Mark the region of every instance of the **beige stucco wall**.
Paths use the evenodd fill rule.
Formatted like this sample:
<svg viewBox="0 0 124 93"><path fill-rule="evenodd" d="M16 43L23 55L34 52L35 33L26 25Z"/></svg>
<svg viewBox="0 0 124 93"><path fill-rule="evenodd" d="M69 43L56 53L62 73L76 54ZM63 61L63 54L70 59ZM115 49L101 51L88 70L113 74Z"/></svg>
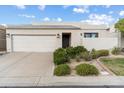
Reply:
<svg viewBox="0 0 124 93"><path fill-rule="evenodd" d="M7 38L7 51L10 52L12 51L12 46L11 44L12 40L11 42L12 38L11 35L13 34L56 34L54 35L60 34L60 38L56 38L57 40L56 46L59 48L60 47L62 47L62 33L71 33L71 46L84 45L85 47L88 48L86 47L90 48L88 47L92 48L96 47L97 49L97 44L103 45L102 44L104 45L103 46L99 46L98 49L104 49L104 46L107 50L107 48L109 49L113 47L118 45L118 34L114 31L110 29L110 31L108 31L104 30L107 28L105 26L99 25L101 26L86 25L79 23L71 23L70 25L70 23L67 24L67 23L63 25L67 25L69 24L69 25L81 27L82 30L55 30L57 29L52 30L48 30L44 29L46 30L38 29L11 29L7 28L6 31L7 34L10 34L10 36L5 37ZM85 38L84 40L84 33L86 32L97 32L99 33L99 37L98 38L93 40L93 38L91 39L87 39ZM59 23L61 24L50 24L53 25L61 25L64 23ZM105 47L105 46L109 46L105 44L110 44L109 47ZM105 29L102 29L100 28L106 28ZM82 32L82 36L80 35ZM102 40L103 42L104 40L104 44L103 44ZM48 23L45 24L49 25ZM85 46L85 45L89 45L87 46Z"/></svg>
<svg viewBox="0 0 124 93"><path fill-rule="evenodd" d="M12 41L12 34L33 34L33 35L37 34L35 35L40 34L56 34L54 35L60 34L60 38L57 38L57 35L56 37L57 41L56 46L58 47L62 47L62 33L71 33L71 46L81 45L80 44L80 33L79 32L81 31L75 30L52 30L54 31L50 30L38 30L40 29L33 30L29 29L29 30L22 29L24 30L20 29L22 30L16 29L7 29L6 31L7 35L9 32L10 36L5 37L7 38L7 51L9 52L13 51L11 50L12 48L11 41L12 43L11 39Z"/></svg>

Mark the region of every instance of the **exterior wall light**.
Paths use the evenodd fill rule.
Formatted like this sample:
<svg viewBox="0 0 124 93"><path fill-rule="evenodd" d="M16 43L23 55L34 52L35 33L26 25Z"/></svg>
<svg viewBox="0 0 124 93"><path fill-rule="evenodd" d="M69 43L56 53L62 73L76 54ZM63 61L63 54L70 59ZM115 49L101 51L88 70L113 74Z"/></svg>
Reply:
<svg viewBox="0 0 124 93"><path fill-rule="evenodd" d="M80 36L82 36L82 33L80 33Z"/></svg>
<svg viewBox="0 0 124 93"><path fill-rule="evenodd" d="M60 34L57 34L57 38L60 38Z"/></svg>
<svg viewBox="0 0 124 93"><path fill-rule="evenodd" d="M10 34L8 32L6 35L7 38L10 38Z"/></svg>
<svg viewBox="0 0 124 93"><path fill-rule="evenodd" d="M110 28L107 28L106 31L110 31Z"/></svg>

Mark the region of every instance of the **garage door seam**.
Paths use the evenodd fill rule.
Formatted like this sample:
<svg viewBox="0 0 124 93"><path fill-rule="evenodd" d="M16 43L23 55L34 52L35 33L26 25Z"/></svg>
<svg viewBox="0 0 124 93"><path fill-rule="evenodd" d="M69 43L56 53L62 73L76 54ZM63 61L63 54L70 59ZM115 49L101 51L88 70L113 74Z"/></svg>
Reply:
<svg viewBox="0 0 124 93"><path fill-rule="evenodd" d="M1 70L0 71L1 72L4 70L6 70L13 65L14 65L18 63L24 59L25 58L32 54L31 52L30 54L28 54L25 56L19 59L13 63L9 65Z"/></svg>

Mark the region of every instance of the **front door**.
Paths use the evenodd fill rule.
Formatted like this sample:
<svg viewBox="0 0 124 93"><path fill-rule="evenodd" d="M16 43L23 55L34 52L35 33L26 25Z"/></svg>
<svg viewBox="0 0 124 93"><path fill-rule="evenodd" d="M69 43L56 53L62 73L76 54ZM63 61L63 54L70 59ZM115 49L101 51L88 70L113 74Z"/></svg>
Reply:
<svg viewBox="0 0 124 93"><path fill-rule="evenodd" d="M70 47L71 37L71 33L63 33L62 36L62 48L65 48Z"/></svg>

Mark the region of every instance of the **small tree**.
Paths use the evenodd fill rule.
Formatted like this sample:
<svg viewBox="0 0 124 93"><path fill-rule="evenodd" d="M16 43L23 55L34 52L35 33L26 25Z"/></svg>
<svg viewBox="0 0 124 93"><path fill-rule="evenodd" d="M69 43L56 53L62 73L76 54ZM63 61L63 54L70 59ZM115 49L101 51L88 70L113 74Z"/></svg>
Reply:
<svg viewBox="0 0 124 93"><path fill-rule="evenodd" d="M119 36L118 40L119 44L118 42L118 47L123 47L121 46L121 42L122 38L121 40L122 34L124 34L124 18L120 19L119 20L115 25L115 28L122 33L118 33L118 38Z"/></svg>
<svg viewBox="0 0 124 93"><path fill-rule="evenodd" d="M120 31L123 32L124 32L124 17L123 19L119 19L119 21L115 24L115 28Z"/></svg>

